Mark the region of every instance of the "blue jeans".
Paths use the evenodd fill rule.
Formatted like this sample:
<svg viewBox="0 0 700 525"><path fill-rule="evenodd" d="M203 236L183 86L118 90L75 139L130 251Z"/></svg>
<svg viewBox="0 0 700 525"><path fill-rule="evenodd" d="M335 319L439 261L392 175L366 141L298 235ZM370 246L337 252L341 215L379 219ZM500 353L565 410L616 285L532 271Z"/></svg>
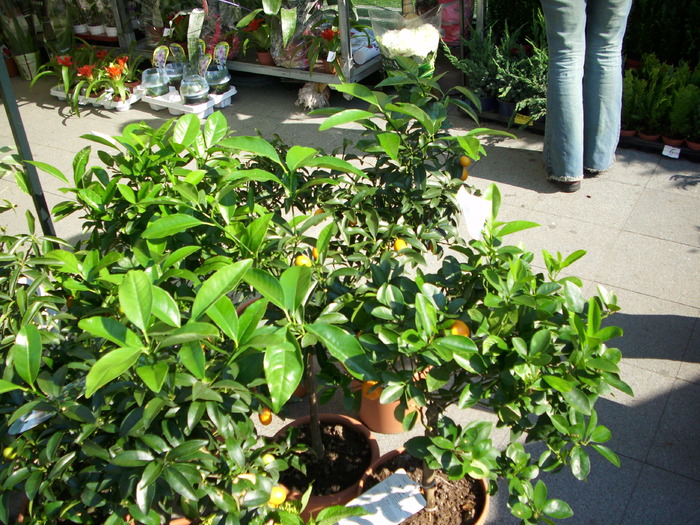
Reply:
<svg viewBox="0 0 700 525"><path fill-rule="evenodd" d="M546 125L544 150L546 170L549 178L565 181L581 180L585 168L600 171L607 169L612 165L619 138L622 91L622 67L621 53L624 34L632 0L541 0L545 17L549 52Z"/></svg>

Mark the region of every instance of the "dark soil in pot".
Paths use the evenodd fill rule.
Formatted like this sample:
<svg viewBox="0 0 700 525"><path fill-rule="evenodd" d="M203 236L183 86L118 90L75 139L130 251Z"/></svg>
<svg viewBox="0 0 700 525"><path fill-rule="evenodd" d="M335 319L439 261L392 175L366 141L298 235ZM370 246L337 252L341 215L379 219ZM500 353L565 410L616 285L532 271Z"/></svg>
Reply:
<svg viewBox="0 0 700 525"><path fill-rule="evenodd" d="M356 483L371 464L372 457L370 444L364 436L356 430L340 424L321 422L322 439L325 449L325 455L320 460L316 459L311 449L311 438L308 424L297 427L298 433L295 442L307 444L310 448L301 454L301 460L307 470L306 474L291 468L280 473L280 482L293 491L304 493L309 484L313 483L313 495L327 495L342 491Z"/></svg>
<svg viewBox="0 0 700 525"><path fill-rule="evenodd" d="M475 524L484 511L483 505L485 498L484 490L482 484L468 477L455 481L450 481L444 472L438 471L436 475L437 488L436 493L436 499L438 511L434 512L421 511L402 522L402 525L470 525ZM389 460L366 479L365 491L392 475L396 470L403 468L409 477L420 484L423 475L422 461L405 452Z"/></svg>

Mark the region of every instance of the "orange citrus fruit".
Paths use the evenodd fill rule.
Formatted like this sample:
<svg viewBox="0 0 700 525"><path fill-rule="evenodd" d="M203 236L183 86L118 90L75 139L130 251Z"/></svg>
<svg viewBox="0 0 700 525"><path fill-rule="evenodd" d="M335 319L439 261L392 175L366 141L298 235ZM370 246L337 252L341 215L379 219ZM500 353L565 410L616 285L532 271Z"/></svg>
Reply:
<svg viewBox="0 0 700 525"><path fill-rule="evenodd" d="M266 426L270 424L272 420L272 413L270 409L266 407L264 407L259 415L259 419L260 423Z"/></svg>
<svg viewBox="0 0 700 525"><path fill-rule="evenodd" d="M471 332L469 328L463 321L459 320L455 320L451 326L450 331L452 335L460 335L469 337Z"/></svg>
<svg viewBox="0 0 700 525"><path fill-rule="evenodd" d="M460 165L465 168L469 167L472 163L472 159L466 156L461 156L459 160Z"/></svg>
<svg viewBox="0 0 700 525"><path fill-rule="evenodd" d="M288 490L282 486L277 485L272 488L268 502L268 504L275 507L283 503L287 499Z"/></svg>
<svg viewBox="0 0 700 525"><path fill-rule="evenodd" d="M370 400L375 400L379 399L382 391L381 387L372 388L377 385L377 381L364 381L362 387L362 395Z"/></svg>
<svg viewBox="0 0 700 525"><path fill-rule="evenodd" d="M324 210L321 208L319 208L314 211L314 215L318 215L324 213Z"/></svg>
<svg viewBox="0 0 700 525"><path fill-rule="evenodd" d="M319 257L319 252L317 248L315 247L313 247L312 251L312 255L314 259L318 259Z"/></svg>
<svg viewBox="0 0 700 525"><path fill-rule="evenodd" d="M400 238L397 238L394 242L394 251L399 251L407 247L407 242Z"/></svg>
<svg viewBox="0 0 700 525"><path fill-rule="evenodd" d="M294 264L297 266L304 266L311 267L312 265L311 261L307 256L303 255L298 255L295 259Z"/></svg>
<svg viewBox="0 0 700 525"><path fill-rule="evenodd" d="M463 170L461 178L462 181L466 181L469 175L469 172L467 168L465 167Z"/></svg>

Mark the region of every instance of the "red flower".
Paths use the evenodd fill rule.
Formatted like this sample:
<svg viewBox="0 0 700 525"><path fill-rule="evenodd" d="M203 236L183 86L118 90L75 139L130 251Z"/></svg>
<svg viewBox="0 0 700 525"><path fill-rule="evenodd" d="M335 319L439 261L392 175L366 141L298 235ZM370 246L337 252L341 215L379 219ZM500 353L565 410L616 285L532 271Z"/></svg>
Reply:
<svg viewBox="0 0 700 525"><path fill-rule="evenodd" d="M96 51L96 58L100 60L104 59L107 55L107 51L104 49L100 49Z"/></svg>
<svg viewBox="0 0 700 525"><path fill-rule="evenodd" d="M119 57L115 60L117 60L117 64L122 67L125 67L129 58L127 55L125 55L120 57Z"/></svg>
<svg viewBox="0 0 700 525"><path fill-rule="evenodd" d="M244 29L246 31L252 32L257 30L260 26L260 25L264 23L264 19L262 18L255 18Z"/></svg>
<svg viewBox="0 0 700 525"><path fill-rule="evenodd" d="M78 75L86 77L90 79L93 77L93 71L95 67L94 63L93 65L87 65L81 66L77 68Z"/></svg>
<svg viewBox="0 0 700 525"><path fill-rule="evenodd" d="M57 63L61 66L71 67L73 64L72 57L69 55L65 55L63 56L57 56L56 59Z"/></svg>
<svg viewBox="0 0 700 525"><path fill-rule="evenodd" d="M329 28L322 31L321 30L320 36L324 39L329 42L333 40L339 33L339 31L336 31L331 28Z"/></svg>
<svg viewBox="0 0 700 525"><path fill-rule="evenodd" d="M118 64L111 63L110 65L103 67L111 79L118 80L121 76L123 72L123 66Z"/></svg>

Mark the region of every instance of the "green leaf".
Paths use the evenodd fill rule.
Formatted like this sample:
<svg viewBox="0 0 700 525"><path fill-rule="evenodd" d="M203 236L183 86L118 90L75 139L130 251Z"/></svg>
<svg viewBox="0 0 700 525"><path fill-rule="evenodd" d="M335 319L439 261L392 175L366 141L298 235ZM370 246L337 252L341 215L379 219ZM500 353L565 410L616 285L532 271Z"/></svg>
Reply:
<svg viewBox="0 0 700 525"><path fill-rule="evenodd" d="M168 366L167 362L163 361L153 365L143 366L136 368L136 373L144 382L149 389L156 393L160 393L168 371Z"/></svg>
<svg viewBox="0 0 700 525"><path fill-rule="evenodd" d="M348 162L339 158L330 156L318 156L306 160L302 165L305 167L318 167L332 169L344 173L353 173L361 176L365 176L364 172L360 169L354 166ZM334 179L324 179L324 181L334 181Z"/></svg>
<svg viewBox="0 0 700 525"><path fill-rule="evenodd" d="M181 144L187 147L191 145L196 141L200 131L200 121L198 116L192 113L184 115L178 119L173 130L173 140L177 143Z"/></svg>
<svg viewBox="0 0 700 525"><path fill-rule="evenodd" d="M586 415L590 415L591 411L591 405L587 396L579 389L573 386L570 391L562 392L562 395L569 405L579 412Z"/></svg>
<svg viewBox="0 0 700 525"><path fill-rule="evenodd" d="M210 148L225 136L228 131L228 124L225 116L219 111L214 111L206 120L203 135L206 148Z"/></svg>
<svg viewBox="0 0 700 525"><path fill-rule="evenodd" d="M347 94L365 101L372 105L381 105L379 103L378 97L385 94L373 91L366 86L361 84L354 83L346 84L344 83L333 86L338 92Z"/></svg>
<svg viewBox="0 0 700 525"><path fill-rule="evenodd" d="M124 347L108 353L98 360L92 367L88 373L86 379L86 397L89 397L100 388L121 375L131 368L135 364L142 352L142 348L134 348Z"/></svg>
<svg viewBox="0 0 700 525"><path fill-rule="evenodd" d="M163 477L175 493L181 495L187 499L194 501L198 500L197 494L192 486L185 476L179 471L176 465L166 467L163 471Z"/></svg>
<svg viewBox="0 0 700 525"><path fill-rule="evenodd" d="M30 385L33 385L38 375L41 362L42 349L41 334L36 326L28 324L23 326L17 334L15 338L15 343L12 349L14 357L14 367L20 377Z"/></svg>
<svg viewBox="0 0 700 525"><path fill-rule="evenodd" d="M16 385L8 381L1 379L0 380L0 394L19 389L23 388L18 385Z"/></svg>
<svg viewBox="0 0 700 525"><path fill-rule="evenodd" d="M305 147L294 145L288 151L285 160L289 171L292 172L296 171L299 166L305 161L316 154L317 150L309 147Z"/></svg>
<svg viewBox="0 0 700 525"><path fill-rule="evenodd" d="M284 405L288 401L299 384L303 375L303 358L297 346L289 342L285 342L280 344L272 345L265 349L264 360L265 377L270 393L273 412L279 412Z"/></svg>
<svg viewBox="0 0 700 525"><path fill-rule="evenodd" d="M206 379L206 362L204 352L199 342L189 342L181 347L178 353L178 355L183 364L197 379L204 380Z"/></svg>
<svg viewBox="0 0 700 525"><path fill-rule="evenodd" d="M416 296L415 306L416 308L416 325L419 331L421 331L425 339L428 340L434 335L437 329L437 312L435 307L431 300L421 293Z"/></svg>
<svg viewBox="0 0 700 525"><path fill-rule="evenodd" d="M542 509L545 514L555 519L565 519L569 517L573 516L573 512L569 505L565 502L561 500L557 499L551 499L553 500L548 500Z"/></svg>
<svg viewBox="0 0 700 525"><path fill-rule="evenodd" d="M144 271L134 270L127 273L118 289L119 303L128 319L145 333L147 332L152 309L153 297L151 280Z"/></svg>
<svg viewBox="0 0 700 525"><path fill-rule="evenodd" d="M619 468L620 464L620 460L616 453L609 448L603 445L591 444L590 446L603 456L606 459Z"/></svg>
<svg viewBox="0 0 700 525"><path fill-rule="evenodd" d="M546 485L540 480L538 480L533 493L533 502L537 508L542 508L546 502L548 493Z"/></svg>
<svg viewBox="0 0 700 525"><path fill-rule="evenodd" d="M290 312L294 312L302 305L315 284L311 282L312 269L305 266L291 266L283 272L279 280L284 296L285 309Z"/></svg>
<svg viewBox="0 0 700 525"><path fill-rule="evenodd" d="M526 505L519 502L512 505L511 510L512 514L517 517L523 520L527 520L532 516L532 512L530 508Z"/></svg>
<svg viewBox="0 0 700 525"><path fill-rule="evenodd" d="M196 218L186 214L180 214L178 213L161 217L149 225L141 236L146 239L163 239L185 231L192 228L206 223Z"/></svg>
<svg viewBox="0 0 700 525"><path fill-rule="evenodd" d="M99 316L80 320L78 326L82 329L97 337L102 337L120 346L132 347L138 347L142 346L141 339L132 331L125 326L114 319L107 317Z"/></svg>
<svg viewBox="0 0 700 525"><path fill-rule="evenodd" d="M70 184L65 176L60 170L49 164L43 162L37 161L27 161L28 163L33 165L43 171L65 183Z"/></svg>
<svg viewBox="0 0 700 525"><path fill-rule="evenodd" d="M562 393L569 392L574 386L568 381L560 377L550 375L546 375L542 377L551 387L557 390Z"/></svg>
<svg viewBox="0 0 700 525"><path fill-rule="evenodd" d="M377 380L377 374L359 342L354 335L349 334L337 326L320 323L317 322L311 325L305 325L306 329L318 337L331 354L343 364L351 375L360 380Z"/></svg>
<svg viewBox="0 0 700 525"><path fill-rule="evenodd" d="M245 275L243 279L265 298L283 310L285 307L284 296L284 292L280 283L271 275L266 271L255 268L251 268Z"/></svg>
<svg viewBox="0 0 700 525"><path fill-rule="evenodd" d="M130 450L119 453L109 461L114 465L122 467L137 467L145 465L155 459L149 452L138 450Z"/></svg>
<svg viewBox="0 0 700 525"><path fill-rule="evenodd" d="M157 286L152 286L152 313L162 322L174 327L181 327L181 314L176 302L168 292Z"/></svg>
<svg viewBox="0 0 700 525"><path fill-rule="evenodd" d="M383 132L377 134L377 138L381 147L387 154L393 160L398 160L400 141L401 140L399 135L395 133L389 132Z"/></svg>
<svg viewBox="0 0 700 525"><path fill-rule="evenodd" d="M226 139L220 142L220 146L246 152L265 157L275 162L281 166L283 165L275 148L267 141L259 137L251 136L239 136Z"/></svg>
<svg viewBox="0 0 700 525"><path fill-rule="evenodd" d="M219 300L206 311L207 315L228 338L238 343L238 328L239 324L236 310L228 296L222 296Z"/></svg>
<svg viewBox="0 0 700 525"><path fill-rule="evenodd" d="M524 230L541 226L535 222L525 221L520 220L507 223L497 231L499 236L504 236Z"/></svg>
<svg viewBox="0 0 700 525"><path fill-rule="evenodd" d="M231 264L220 269L204 282L197 292L193 305L192 304L191 318L196 321L214 304L223 296L236 288L244 275L252 265L252 260L248 259Z"/></svg>
<svg viewBox="0 0 700 525"><path fill-rule="evenodd" d="M334 127L361 120L369 119L375 116L375 114L368 111L356 109L347 109L329 117L320 125L319 130L322 131Z"/></svg>
<svg viewBox="0 0 700 525"><path fill-rule="evenodd" d="M436 340L433 344L439 348L445 350L451 354L455 362L462 368L471 372L475 372L470 360L478 351L476 344L470 338L458 335L452 335Z"/></svg>

